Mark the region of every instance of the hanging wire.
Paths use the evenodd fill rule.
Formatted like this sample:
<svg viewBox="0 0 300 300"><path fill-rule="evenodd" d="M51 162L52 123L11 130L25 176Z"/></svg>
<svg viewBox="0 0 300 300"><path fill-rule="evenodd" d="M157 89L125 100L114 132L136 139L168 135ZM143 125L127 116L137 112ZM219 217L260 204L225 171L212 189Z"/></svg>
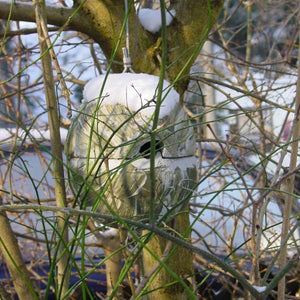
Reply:
<svg viewBox="0 0 300 300"><path fill-rule="evenodd" d="M130 41L129 34L129 27L128 16L127 16L125 29L126 35L126 47L124 47L122 48L123 56L123 64L124 66L123 73L128 72L134 73L133 69L132 68L132 63L129 52L129 45ZM128 11L128 0L125 0L125 15L127 15Z"/></svg>

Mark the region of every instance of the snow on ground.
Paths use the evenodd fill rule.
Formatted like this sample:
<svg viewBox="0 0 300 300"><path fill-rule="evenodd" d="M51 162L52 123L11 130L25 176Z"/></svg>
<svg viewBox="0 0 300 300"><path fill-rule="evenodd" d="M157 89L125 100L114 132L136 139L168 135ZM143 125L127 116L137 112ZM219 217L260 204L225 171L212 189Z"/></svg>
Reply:
<svg viewBox="0 0 300 300"><path fill-rule="evenodd" d="M161 11L160 9L156 10L157 9L144 8L140 8L137 12L138 17L141 24L146 30L153 33L157 33L161 28L162 24L161 15ZM173 9L169 11L166 11L166 25L169 26L173 20L177 12Z"/></svg>
<svg viewBox="0 0 300 300"><path fill-rule="evenodd" d="M101 105L109 104L112 105L118 103L125 105L131 111L136 111L143 107L143 114L144 114L150 117L155 111L155 102L150 102L155 100L157 96L157 90L159 79L159 77L152 75L140 73L139 74L133 73L123 73L119 74L109 74L105 82L106 75L101 75L91 80L85 85L83 93L84 102L92 101L99 98L103 84L105 84L102 93ZM179 102L179 94L172 88L170 88L170 84L166 81L164 81L162 98L163 100L160 111L160 118L168 115ZM149 104L151 106L144 107Z"/></svg>

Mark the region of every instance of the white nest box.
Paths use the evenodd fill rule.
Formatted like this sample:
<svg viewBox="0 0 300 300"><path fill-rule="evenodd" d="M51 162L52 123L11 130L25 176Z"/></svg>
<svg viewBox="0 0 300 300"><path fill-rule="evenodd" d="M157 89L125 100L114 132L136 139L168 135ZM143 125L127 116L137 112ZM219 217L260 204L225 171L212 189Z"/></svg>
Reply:
<svg viewBox="0 0 300 300"><path fill-rule="evenodd" d="M100 76L88 82L84 89L82 107L73 122L69 131L66 147L66 151L69 168L69 182L75 196L83 208L92 206L96 211L107 214L117 214L122 217L139 219L148 217L151 201L154 205L155 213L158 218L167 212L174 213L186 205L196 183L196 172L195 143L193 131L186 114L179 102L179 95L165 80L164 85L158 125L155 131L155 197L151 200L150 156L150 143L153 120L157 96L158 76L143 74L121 73L123 74L110 74L105 82L105 75Z"/></svg>

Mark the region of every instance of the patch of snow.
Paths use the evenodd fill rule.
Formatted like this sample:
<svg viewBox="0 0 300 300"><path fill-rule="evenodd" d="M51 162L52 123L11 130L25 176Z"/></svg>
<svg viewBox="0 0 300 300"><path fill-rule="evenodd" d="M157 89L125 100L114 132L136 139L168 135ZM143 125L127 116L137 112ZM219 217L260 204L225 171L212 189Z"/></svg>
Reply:
<svg viewBox="0 0 300 300"><path fill-rule="evenodd" d="M114 105L118 103L128 107L129 110L133 112L143 108L143 114L150 117L155 112L155 100L157 96L157 89L160 77L152 75L140 73L139 74L131 73L119 73L117 74L109 74L106 81L102 94L101 105ZM163 117L170 114L173 109L179 102L179 95L170 85L167 81L164 81L163 88L163 102L161 106L159 116ZM85 85L83 93L83 102L88 102L96 100L99 98L100 94L106 75L101 75L91 80Z"/></svg>
<svg viewBox="0 0 300 300"><path fill-rule="evenodd" d="M246 80L246 85L250 92L256 93L263 97L265 97L273 102L283 106L287 106L291 104L295 96L296 85L295 83L297 79L296 74L292 74L279 77L274 81L270 79L265 78L264 74L260 73L253 73L253 77L255 81L258 91L256 92L251 80ZM247 93L242 93L228 87L220 86L221 90L229 95L237 101L239 105L245 108L249 108L254 107L253 101L247 95ZM221 91L216 90L216 102L219 103L228 100L227 96L220 92ZM229 101L227 107L231 109L237 109L238 107L234 101ZM294 87L289 85L294 84Z"/></svg>
<svg viewBox="0 0 300 300"><path fill-rule="evenodd" d="M148 31L154 33L158 32L161 28L162 23L161 16L161 10L159 9L142 8L138 10L137 14L140 22L143 27ZM166 11L166 25L169 26L173 20L174 16L176 15L176 11L173 9L169 11Z"/></svg>
<svg viewBox="0 0 300 300"><path fill-rule="evenodd" d="M253 77L257 87L255 88L251 80L247 80L246 84L250 91L257 94L278 105L278 107L267 103L263 103L265 122L268 129L273 132L276 137L280 133L286 117L287 111L280 108L279 106L286 107L291 107L296 93L296 83L297 77L295 73L290 73L292 74L282 76L274 80L268 78L262 73L253 73ZM215 91L215 99L216 103L225 103L220 112L224 117L228 117L230 113L226 110L232 110L231 114L233 118L229 118L224 121L219 123L223 134L224 139L228 129L223 128L224 123L228 125L232 121L234 125L237 119L236 115L241 106L246 111L255 109L256 106L248 95L237 91L228 87L220 86L220 88L225 94L218 90ZM245 135L252 131L258 131L251 122L246 122L247 118L240 115L239 117L239 122L245 122L245 125L241 127L240 135ZM290 114L289 119L293 119L293 114ZM257 88L257 93L255 90Z"/></svg>
<svg viewBox="0 0 300 300"><path fill-rule="evenodd" d="M253 289L254 287L259 293L263 293L266 289L268 287L264 286L257 286L253 285Z"/></svg>

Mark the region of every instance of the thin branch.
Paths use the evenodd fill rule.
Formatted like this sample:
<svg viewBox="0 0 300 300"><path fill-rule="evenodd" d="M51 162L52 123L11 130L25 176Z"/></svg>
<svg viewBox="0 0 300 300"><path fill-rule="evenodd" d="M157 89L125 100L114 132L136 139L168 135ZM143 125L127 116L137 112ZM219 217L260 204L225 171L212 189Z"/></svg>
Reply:
<svg viewBox="0 0 300 300"><path fill-rule="evenodd" d="M18 35L25 35L37 33L37 28L23 28L25 29L14 30L10 30L6 32L6 33L2 31L1 30L0 35L1 39L4 35L7 37L14 37ZM53 27L49 27L47 28L48 32L54 31L58 31L59 29L59 27L55 27L57 26ZM1 8L1 3L0 6Z"/></svg>
<svg viewBox="0 0 300 300"><path fill-rule="evenodd" d="M286 195L285 199L283 215L283 220L281 240L281 252L279 258L279 266L282 270L286 268L287 254L287 244L285 241L289 231L290 223L290 217L294 200L292 194L294 190L295 174L292 174L287 180L286 186L285 188L288 194ZM298 76L296 93L295 108L295 113L292 130L293 134L293 142L291 146L291 153L290 164L289 166L290 170L295 168L297 163L298 156L299 142L298 138L300 133L300 63L298 66ZM278 299L281 300L285 299L285 290L286 288L285 273L278 285ZM298 61L300 61L300 51L298 51Z"/></svg>
<svg viewBox="0 0 300 300"><path fill-rule="evenodd" d="M46 23L46 17L47 19L45 4L44 0L34 0L35 8L36 20L38 31L42 65L43 71L44 84L49 124L51 148L53 156L53 170L55 190L56 202L58 207L62 208L66 207L66 195L64 178L64 174L61 144L59 116L56 97L51 59L50 53L47 44L48 35ZM68 217L63 213L58 211L58 231L61 235L62 238L57 242L58 251L58 255L62 257L57 262L58 272L59 295L64 295L68 289L68 273L65 272L68 270L68 259L67 252L65 252L65 248L68 241L68 230L66 224Z"/></svg>

